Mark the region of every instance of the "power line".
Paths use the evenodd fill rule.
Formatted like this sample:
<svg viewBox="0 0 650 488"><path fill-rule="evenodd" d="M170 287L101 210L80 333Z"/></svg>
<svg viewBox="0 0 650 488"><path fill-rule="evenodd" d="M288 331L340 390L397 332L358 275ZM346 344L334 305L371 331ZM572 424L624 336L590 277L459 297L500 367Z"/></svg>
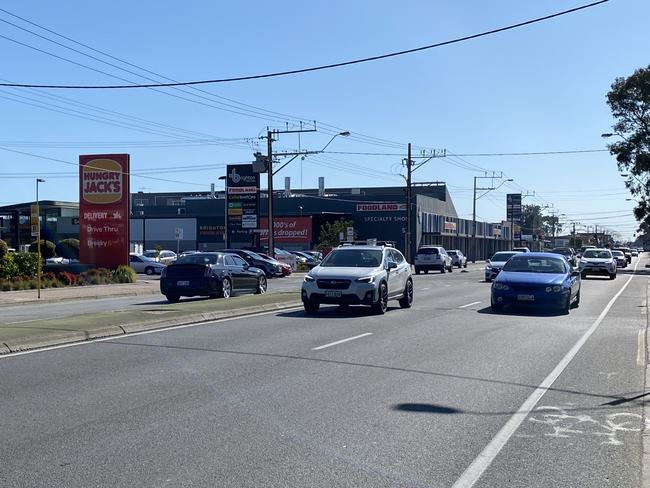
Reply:
<svg viewBox="0 0 650 488"><path fill-rule="evenodd" d="M291 75L342 67L390 58L432 49L448 45L459 43L545 21L609 2L609 0L600 0L591 3L545 16L475 34L423 46L364 58L306 68L269 73L207 80L131 85L65 85L43 84L0 84L0 86L9 86L29 88L66 89L115 89L138 88L168 87L197 85L252 80Z"/></svg>

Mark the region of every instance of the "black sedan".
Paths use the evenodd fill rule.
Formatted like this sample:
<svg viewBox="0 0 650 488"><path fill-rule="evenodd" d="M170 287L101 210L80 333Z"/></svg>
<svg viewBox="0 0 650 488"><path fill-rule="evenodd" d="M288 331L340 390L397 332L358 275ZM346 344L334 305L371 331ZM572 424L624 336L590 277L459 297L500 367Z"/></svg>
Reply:
<svg viewBox="0 0 650 488"><path fill-rule="evenodd" d="M181 296L204 296L228 298L234 294L245 292L251 292L257 294L265 293L267 289L267 281L264 271L250 266L238 255L218 252L203 252L180 257L175 262L164 269L161 276L160 285L161 291L171 303L178 302Z"/></svg>
<svg viewBox="0 0 650 488"><path fill-rule="evenodd" d="M226 249L221 251L227 253L236 254L251 266L263 270L267 278L271 278L275 276L283 276L282 268L281 265L274 260L264 258L256 252L246 249Z"/></svg>

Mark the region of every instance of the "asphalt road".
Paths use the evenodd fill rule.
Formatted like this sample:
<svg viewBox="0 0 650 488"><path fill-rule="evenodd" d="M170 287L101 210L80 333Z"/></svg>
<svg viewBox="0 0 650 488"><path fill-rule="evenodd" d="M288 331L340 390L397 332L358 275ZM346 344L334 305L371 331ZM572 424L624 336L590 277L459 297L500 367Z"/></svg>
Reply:
<svg viewBox="0 0 650 488"><path fill-rule="evenodd" d="M343 312L324 306L316 317L308 317L299 309L8 357L0 359L0 431L5 434L0 449L0 487L174 486L237 487L641 487L641 440L645 345L639 350L639 332L646 330L648 278L644 257L636 277L622 271L616 280L583 279L582 304L567 316L520 311L493 315L489 310L489 285L480 281L478 272L415 276L415 301L412 309L392 308L385 316L371 316L362 307Z"/></svg>
<svg viewBox="0 0 650 488"><path fill-rule="evenodd" d="M46 318L63 317L88 313L119 311L134 309L145 309L154 305L167 304L165 297L161 295L116 297L100 299L68 300L56 303L26 304L0 307L0 324L7 324L23 322ZM268 293L275 293L291 291L299 291L304 274L280 278L275 278L268 281ZM205 300L208 298L183 298L183 300ZM152 276L145 279L151 280Z"/></svg>

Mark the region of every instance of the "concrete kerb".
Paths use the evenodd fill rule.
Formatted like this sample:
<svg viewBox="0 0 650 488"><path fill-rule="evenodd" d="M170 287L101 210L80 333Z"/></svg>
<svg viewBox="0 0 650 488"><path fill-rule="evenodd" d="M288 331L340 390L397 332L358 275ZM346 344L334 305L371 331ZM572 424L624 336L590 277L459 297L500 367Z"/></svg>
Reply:
<svg viewBox="0 0 650 488"><path fill-rule="evenodd" d="M650 324L650 310L648 310L650 297L650 282L646 288L645 310L646 312L646 340L645 363L645 378L643 395L643 410L642 414L643 418L642 431L642 481L641 486L650 487L650 396L650 366L648 363L648 352L650 349L650 338L648 332Z"/></svg>
<svg viewBox="0 0 650 488"><path fill-rule="evenodd" d="M296 308L303 305L299 300L285 303L274 303L221 311L193 313L180 317L147 321L134 324L122 324L110 326L105 326L76 331L54 331L42 336L32 337L23 342L18 339L0 343L0 355L66 344L85 342L108 337L118 337L122 335L159 329L163 329L197 323L205 323L228 318L242 317L259 313L270 312Z"/></svg>

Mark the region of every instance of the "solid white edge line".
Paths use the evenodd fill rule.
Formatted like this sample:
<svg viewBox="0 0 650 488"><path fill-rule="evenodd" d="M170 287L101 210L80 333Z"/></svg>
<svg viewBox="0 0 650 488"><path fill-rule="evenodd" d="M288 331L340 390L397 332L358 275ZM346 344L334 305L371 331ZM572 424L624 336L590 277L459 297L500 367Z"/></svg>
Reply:
<svg viewBox="0 0 650 488"><path fill-rule="evenodd" d="M642 329L638 331L637 352L637 366L641 367L645 366L646 354L645 350L646 350L646 329Z"/></svg>
<svg viewBox="0 0 650 488"><path fill-rule="evenodd" d="M492 463L496 457L548 389L549 389L602 322L615 302L627 287L634 276L633 273L626 282L608 303L604 309L592 325L567 353L551 372L525 401L461 475L451 488L471 488L480 478L484 472ZM638 261L634 269L635 273L638 265Z"/></svg>
<svg viewBox="0 0 650 488"><path fill-rule="evenodd" d="M268 315L283 312L302 309L302 305L293 307L233 317L229 317L205 322L197 322L182 325L165 327L143 331L114 335L90 340L44 347L25 351L14 352L0 355L0 360L12 357L43 352L72 347L88 345L93 343L110 341L124 338L182 329L233 321L243 319Z"/></svg>
<svg viewBox="0 0 650 488"><path fill-rule="evenodd" d="M340 344L347 342L364 337L371 335L373 334L371 333L366 333L351 337L330 343L320 346L311 349L315 351L320 350Z"/></svg>
<svg viewBox="0 0 650 488"><path fill-rule="evenodd" d="M457 308L464 308L469 307L473 305L479 304L482 302L480 301L476 301L465 305L460 306Z"/></svg>

